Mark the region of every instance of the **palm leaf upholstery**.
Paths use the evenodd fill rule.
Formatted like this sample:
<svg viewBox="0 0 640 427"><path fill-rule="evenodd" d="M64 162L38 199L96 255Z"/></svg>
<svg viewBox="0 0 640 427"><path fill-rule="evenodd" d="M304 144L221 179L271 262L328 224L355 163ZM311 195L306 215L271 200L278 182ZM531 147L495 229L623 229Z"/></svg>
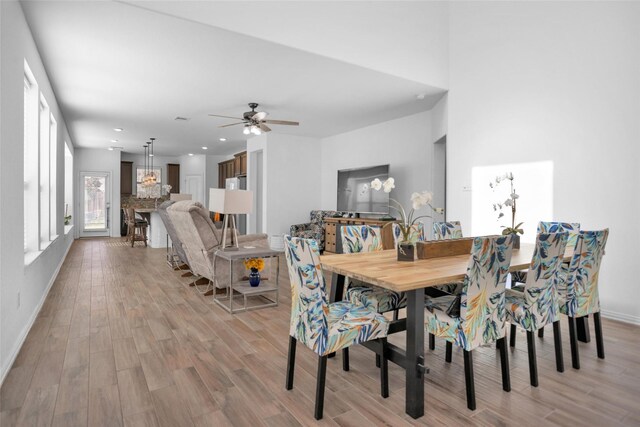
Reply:
<svg viewBox="0 0 640 427"><path fill-rule="evenodd" d="M421 241L426 241L424 230L424 223L418 222L411 227L410 241L414 242ZM397 223L393 223L392 227L394 242L394 247L397 248L398 242L402 240L401 235L401 231L400 227Z"/></svg>
<svg viewBox="0 0 640 427"><path fill-rule="evenodd" d="M451 221L449 222L434 222L433 224L434 240L442 240L462 238L463 236L460 221Z"/></svg>
<svg viewBox="0 0 640 427"><path fill-rule="evenodd" d="M326 284L320 264L318 243L314 240L285 236L285 253L291 285L292 303L290 327L290 336L303 343L320 357L355 344L386 337L389 323L385 317L364 306L356 306L348 302L327 303Z"/></svg>
<svg viewBox="0 0 640 427"><path fill-rule="evenodd" d="M428 333L454 343L465 350L470 351L479 346L492 343L505 336L505 283L510 263L512 251L512 235L492 237L478 237L474 238L471 255L463 283L461 298L460 317L453 317L438 309L436 303L430 311L425 311L426 328Z"/></svg>
<svg viewBox="0 0 640 427"><path fill-rule="evenodd" d="M434 222L433 224L434 240L445 240L463 238L463 237L460 221L453 221L449 222ZM462 282L454 282L442 285L434 287L439 290L451 294L459 294L462 288Z"/></svg>
<svg viewBox="0 0 640 427"><path fill-rule="evenodd" d="M534 252L527 275L523 291L507 290L506 297L506 307L507 319L510 323L518 325L526 331L535 331L559 320L559 313L557 287L560 271L569 233L568 232L550 233L542 232L537 235Z"/></svg>
<svg viewBox="0 0 640 427"><path fill-rule="evenodd" d="M573 257L566 273L562 273L559 286L560 304L560 312L571 317L580 317L600 312L600 306L598 288L598 281L599 271L609 232L608 228L600 231L580 231L575 246Z"/></svg>
<svg viewBox="0 0 640 427"><path fill-rule="evenodd" d="M348 278L345 299L353 304L367 307L379 313L384 313L406 307L406 295ZM379 251L383 250L380 227L363 225L361 226L341 226L342 246L344 253L354 253Z"/></svg>
<svg viewBox="0 0 640 427"><path fill-rule="evenodd" d="M567 246L574 249L580 230L580 223L572 223L548 221L540 221L537 228L537 234L544 233L560 233L567 232L568 234ZM526 283L527 277L527 271L520 271L516 272L512 272L512 283ZM566 273L566 266L562 264L562 267Z"/></svg>

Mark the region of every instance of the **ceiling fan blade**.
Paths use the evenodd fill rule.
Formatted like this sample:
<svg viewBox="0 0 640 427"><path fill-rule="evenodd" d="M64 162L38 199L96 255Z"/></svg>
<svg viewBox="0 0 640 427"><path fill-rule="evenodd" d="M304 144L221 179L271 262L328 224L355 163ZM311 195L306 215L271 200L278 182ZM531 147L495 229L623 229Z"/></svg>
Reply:
<svg viewBox="0 0 640 427"><path fill-rule="evenodd" d="M229 124L218 126L218 128L222 128L226 127L233 126L241 124L245 124L245 122L238 122L240 123L235 123Z"/></svg>
<svg viewBox="0 0 640 427"><path fill-rule="evenodd" d="M258 125L261 130L265 132L269 132L272 130L267 126L263 123L265 122L262 122Z"/></svg>
<svg viewBox="0 0 640 427"><path fill-rule="evenodd" d="M209 116L216 117L226 118L238 120L245 120L242 118L234 117L221 115L209 114Z"/></svg>
<svg viewBox="0 0 640 427"><path fill-rule="evenodd" d="M258 112L252 116L251 119L257 121L262 121L267 117L268 113L266 112Z"/></svg>
<svg viewBox="0 0 640 427"><path fill-rule="evenodd" d="M292 121L274 120L264 120L263 122L265 123L283 125L287 125L298 126L299 124L299 122Z"/></svg>

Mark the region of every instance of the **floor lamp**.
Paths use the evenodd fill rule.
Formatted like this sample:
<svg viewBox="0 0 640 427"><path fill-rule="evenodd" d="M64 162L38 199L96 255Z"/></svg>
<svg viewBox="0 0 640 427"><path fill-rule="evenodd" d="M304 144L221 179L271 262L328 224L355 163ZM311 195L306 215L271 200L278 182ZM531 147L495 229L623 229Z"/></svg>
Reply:
<svg viewBox="0 0 640 427"><path fill-rule="evenodd" d="M210 211L224 214L223 229L222 250L238 250L238 241L235 215L240 214L248 214L252 212L253 198L253 192L245 190L232 190L211 188L209 195L209 209ZM229 228L233 234L233 245L227 247L227 232Z"/></svg>

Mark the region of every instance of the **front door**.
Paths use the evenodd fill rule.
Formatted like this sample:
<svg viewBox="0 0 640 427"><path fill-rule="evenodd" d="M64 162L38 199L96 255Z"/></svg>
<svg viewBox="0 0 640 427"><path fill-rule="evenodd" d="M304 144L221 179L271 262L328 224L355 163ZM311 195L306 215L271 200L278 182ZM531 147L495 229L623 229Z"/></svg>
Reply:
<svg viewBox="0 0 640 427"><path fill-rule="evenodd" d="M82 211L80 237L104 237L110 235L110 172L80 172L80 211Z"/></svg>

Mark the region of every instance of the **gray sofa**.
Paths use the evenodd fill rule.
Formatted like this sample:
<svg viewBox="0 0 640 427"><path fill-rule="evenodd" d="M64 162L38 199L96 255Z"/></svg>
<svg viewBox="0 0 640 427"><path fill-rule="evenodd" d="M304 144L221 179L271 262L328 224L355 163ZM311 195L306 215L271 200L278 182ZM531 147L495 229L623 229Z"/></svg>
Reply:
<svg viewBox="0 0 640 427"><path fill-rule="evenodd" d="M174 201L169 200L162 203L157 210L164 224L172 243L172 251L169 255L169 261L173 267L177 267L180 263L189 265L188 259L185 252L180 239L169 215L167 209L175 203L177 202Z"/></svg>
<svg viewBox="0 0 640 427"><path fill-rule="evenodd" d="M210 219L209 212L201 203L190 201L180 201L174 203L166 209L174 226L178 237L181 242L192 272L213 281L219 287L227 287L229 279L229 268L226 262L215 261L215 252L220 249L222 238L222 233ZM254 234L237 236L239 246L252 246L269 248L267 234ZM234 277L241 277L247 271L241 263L234 263Z"/></svg>

